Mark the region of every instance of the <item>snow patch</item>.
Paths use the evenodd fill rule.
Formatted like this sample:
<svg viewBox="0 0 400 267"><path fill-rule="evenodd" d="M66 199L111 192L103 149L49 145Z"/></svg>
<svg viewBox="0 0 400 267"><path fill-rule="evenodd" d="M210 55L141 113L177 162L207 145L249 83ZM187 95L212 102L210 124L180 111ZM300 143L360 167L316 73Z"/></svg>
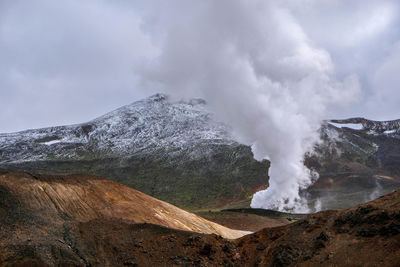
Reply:
<svg viewBox="0 0 400 267"><path fill-rule="evenodd" d="M42 143L41 144L49 146L55 144L59 143L62 141L60 140L53 140L51 141L50 141Z"/></svg>
<svg viewBox="0 0 400 267"><path fill-rule="evenodd" d="M388 130L384 131L384 134L395 134L397 131L397 129L392 129L394 130Z"/></svg>
<svg viewBox="0 0 400 267"><path fill-rule="evenodd" d="M346 124L342 124L330 122L327 122L333 126L337 127L338 128L350 128L356 130L363 130L364 128L362 124L361 123L353 124L352 123Z"/></svg>
<svg viewBox="0 0 400 267"><path fill-rule="evenodd" d="M379 149L379 145L378 145L375 143L372 144L376 151Z"/></svg>

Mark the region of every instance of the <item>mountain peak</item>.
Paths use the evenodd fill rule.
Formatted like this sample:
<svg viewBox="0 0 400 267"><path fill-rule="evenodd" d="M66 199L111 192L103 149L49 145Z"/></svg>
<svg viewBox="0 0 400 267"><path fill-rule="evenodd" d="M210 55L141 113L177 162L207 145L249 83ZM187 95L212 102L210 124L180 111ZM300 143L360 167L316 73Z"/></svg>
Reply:
<svg viewBox="0 0 400 267"><path fill-rule="evenodd" d="M146 99L158 102L159 101L163 101L168 99L168 95L161 93L157 93L153 95L152 95Z"/></svg>

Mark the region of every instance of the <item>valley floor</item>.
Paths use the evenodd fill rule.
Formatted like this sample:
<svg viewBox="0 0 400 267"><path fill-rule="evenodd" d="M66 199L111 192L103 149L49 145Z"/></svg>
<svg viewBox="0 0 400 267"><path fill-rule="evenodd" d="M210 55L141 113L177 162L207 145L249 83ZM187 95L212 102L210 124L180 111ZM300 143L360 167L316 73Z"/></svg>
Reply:
<svg viewBox="0 0 400 267"><path fill-rule="evenodd" d="M290 217L275 217L261 216L253 214L245 213L241 212L217 211L212 211L208 212L201 212L195 213L198 215L208 220L212 221L230 228L245 231L255 232L260 230L264 228L269 228L273 227L286 225L291 223Z"/></svg>

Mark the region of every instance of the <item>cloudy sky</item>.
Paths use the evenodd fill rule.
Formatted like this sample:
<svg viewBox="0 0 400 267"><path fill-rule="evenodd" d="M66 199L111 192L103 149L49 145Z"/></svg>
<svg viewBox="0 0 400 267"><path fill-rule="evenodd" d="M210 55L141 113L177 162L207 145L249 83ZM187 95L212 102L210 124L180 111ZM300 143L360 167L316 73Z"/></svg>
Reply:
<svg viewBox="0 0 400 267"><path fill-rule="evenodd" d="M212 54L213 58L225 56L219 46L229 47L229 41L236 50L244 51L240 55L248 54L255 69L265 74L272 83L286 84L317 71L340 83L346 83L350 77L352 83L359 83L359 89L345 89L332 96L347 105L332 104L328 101L317 101L317 105L325 105L326 117L366 116L373 119L400 119L399 99L400 70L400 9L398 1L382 0L305 0L269 1L273 7L266 8L262 1L177 1L74 0L64 1L40 0L0 0L0 132L8 132L26 129L83 122L94 118L116 108L160 91L188 97L198 95L210 98L210 93L196 87L193 83L219 88L228 85L223 82L211 85L202 81L203 65L192 63L202 58L191 58L193 54L205 55ZM212 64L221 64L221 68L213 68L216 73L231 64L228 60L208 61ZM194 79L176 79L176 75L188 76ZM190 73L183 67L190 65ZM171 90L175 85L180 91ZM180 66L176 70L170 66Z"/></svg>

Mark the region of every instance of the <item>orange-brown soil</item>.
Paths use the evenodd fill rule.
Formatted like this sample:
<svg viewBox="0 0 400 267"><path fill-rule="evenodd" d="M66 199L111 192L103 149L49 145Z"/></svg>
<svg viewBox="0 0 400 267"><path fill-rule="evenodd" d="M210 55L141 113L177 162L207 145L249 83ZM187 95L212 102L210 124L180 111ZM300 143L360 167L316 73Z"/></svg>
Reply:
<svg viewBox="0 0 400 267"><path fill-rule="evenodd" d="M0 171L0 266L322 266L397 266L400 261L400 190L368 203L347 210L322 212L311 215L294 223L272 228L266 228L258 232L233 240L223 238L215 234L204 234L174 229L177 220L187 227L193 224L200 228L207 229L202 223L209 225L206 220L194 215L186 216L184 211L159 218L153 209L161 205L162 210L171 210L169 204L151 198L134 190L122 189L120 185L96 177L80 176L33 176L28 174ZM106 193L117 189L112 195ZM143 207L131 208L130 205ZM133 211L137 212L135 217Z"/></svg>
<svg viewBox="0 0 400 267"><path fill-rule="evenodd" d="M149 196L136 190L109 180L93 176L75 175L59 175L55 176L41 175L3 171L0 175L0 187L20 201L22 206L34 214L38 214L42 217L54 220L61 220L65 217L81 222L85 222L103 217L127 220L136 223L151 223L176 229L210 234L214 233L229 238L237 238L244 234L206 220L191 213L187 212L172 205Z"/></svg>

